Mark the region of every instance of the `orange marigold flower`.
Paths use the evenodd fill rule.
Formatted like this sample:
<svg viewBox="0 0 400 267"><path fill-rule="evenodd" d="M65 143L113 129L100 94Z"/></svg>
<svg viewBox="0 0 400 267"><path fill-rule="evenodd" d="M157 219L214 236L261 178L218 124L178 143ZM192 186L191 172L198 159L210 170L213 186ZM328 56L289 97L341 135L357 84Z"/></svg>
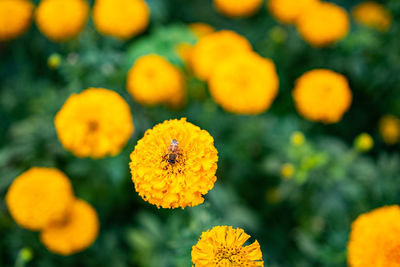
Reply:
<svg viewBox="0 0 400 267"><path fill-rule="evenodd" d="M379 132L383 139L385 143L391 145L395 144L399 141L400 137L400 120L398 117L391 115L386 115L381 118L381 119L379 123Z"/></svg>
<svg viewBox="0 0 400 267"><path fill-rule="evenodd" d="M296 107L299 113L306 118L312 121L318 121L326 123L335 123L341 120L342 116L350 107L352 99L352 94L346 78L342 75L326 69L316 69L303 74L296 82L295 88L292 93Z"/></svg>
<svg viewBox="0 0 400 267"><path fill-rule="evenodd" d="M6 41L14 39L18 37L24 33L28 29L31 24L31 20L34 6L30 1L26 0L0 0L0 41Z"/></svg>
<svg viewBox="0 0 400 267"><path fill-rule="evenodd" d="M122 39L129 39L141 33L147 28L150 19L149 8L144 0L96 0L93 9L93 19L95 27L100 33Z"/></svg>
<svg viewBox="0 0 400 267"><path fill-rule="evenodd" d="M214 266L247 266L251 267L264 266L264 263L262 259L262 254L258 240L247 246L243 246L250 236L244 232L244 230L239 228L235 229L230 226L216 226L209 230L203 232L199 240L195 246L193 246L191 254L193 263L195 267Z"/></svg>
<svg viewBox="0 0 400 267"><path fill-rule="evenodd" d="M294 23L302 12L308 9L310 5L314 4L320 0L269 0L267 6L272 15L279 21L285 23Z"/></svg>
<svg viewBox="0 0 400 267"><path fill-rule="evenodd" d="M179 120L169 120L155 126L154 128L147 131L144 136L137 144L130 156L130 167L132 175L132 180L135 185L136 190L142 198L150 203L163 208L173 208L199 205L204 201L203 197L208 191L212 189L216 180L215 172L216 174L218 157L212 136L206 131L186 121L186 117Z"/></svg>
<svg viewBox="0 0 400 267"><path fill-rule="evenodd" d="M190 23L189 26L190 29L197 38L199 39L211 33L215 32L215 28L211 26L208 24L200 22L196 22L198 23Z"/></svg>
<svg viewBox="0 0 400 267"><path fill-rule="evenodd" d="M275 68L274 63L269 59L263 58L252 52L247 52L234 55L220 63L218 65L211 74L209 81L209 86L211 94L215 101L219 104L226 110L234 113L243 114L258 114L267 110L278 93L279 80Z"/></svg>
<svg viewBox="0 0 400 267"><path fill-rule="evenodd" d="M16 222L23 227L32 230L40 230L52 222L62 220L72 203L74 198L72 186L68 178L60 171L54 168L50 168L34 167L23 173L15 179L9 188L6 197L6 201L9 211Z"/></svg>
<svg viewBox="0 0 400 267"><path fill-rule="evenodd" d="M221 62L235 54L252 50L251 45L247 39L233 31L223 30L209 34L200 39L193 49L191 59L192 68L196 76L204 80L208 79L213 71L217 63Z"/></svg>
<svg viewBox="0 0 400 267"><path fill-rule="evenodd" d="M375 28L380 31L385 32L390 28L392 21L392 16L389 10L382 5L376 2L371 1L367 1L360 4L355 7L352 12L355 20L359 23L369 27Z"/></svg>
<svg viewBox="0 0 400 267"><path fill-rule="evenodd" d="M97 238L99 229L99 222L97 213L91 205L84 201L76 198L63 221L49 225L42 230L40 237L42 243L51 251L57 254L64 255L69 255L83 250L90 246Z"/></svg>
<svg viewBox="0 0 400 267"><path fill-rule="evenodd" d="M57 131L58 137L64 148L70 151L75 155L79 157L85 157L100 158L108 155L112 156L118 154L133 133L134 127L129 106L121 96L113 91L102 88L90 88L78 94L73 94L69 97L55 117L55 126Z"/></svg>
<svg viewBox="0 0 400 267"><path fill-rule="evenodd" d="M184 102L185 98L185 83L183 75L179 69L162 57L154 54L143 56L137 59L135 63L130 70L127 77L127 90L137 102L146 105L168 104L174 106L178 106Z"/></svg>
<svg viewBox="0 0 400 267"><path fill-rule="evenodd" d="M263 0L213 0L214 5L218 11L226 16L234 18L245 17L252 15L258 11L263 3Z"/></svg>
<svg viewBox="0 0 400 267"><path fill-rule="evenodd" d="M346 10L332 3L326 2L317 2L317 3L309 6L298 18L296 22L297 28L302 36L310 45L318 47L329 45L342 39L347 35L350 25L349 18Z"/></svg>
<svg viewBox="0 0 400 267"><path fill-rule="evenodd" d="M36 23L40 31L47 37L53 41L60 42L68 40L78 35L83 30L88 16L89 6L86 0L42 0L39 5L36 11Z"/></svg>
<svg viewBox="0 0 400 267"><path fill-rule="evenodd" d="M348 246L348 263L350 267L396 267L400 266L400 207L397 205L382 207L361 215L352 223Z"/></svg>

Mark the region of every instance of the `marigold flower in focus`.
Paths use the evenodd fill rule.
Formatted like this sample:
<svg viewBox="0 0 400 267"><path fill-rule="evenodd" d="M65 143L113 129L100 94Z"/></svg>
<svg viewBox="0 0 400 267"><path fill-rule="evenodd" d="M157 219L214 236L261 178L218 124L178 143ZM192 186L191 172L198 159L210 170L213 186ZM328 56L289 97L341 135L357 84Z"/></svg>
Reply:
<svg viewBox="0 0 400 267"><path fill-rule="evenodd" d="M191 23L189 24L189 28L198 39L199 39L211 33L215 32L215 28L211 26L208 24L200 22L195 22L197 23Z"/></svg>
<svg viewBox="0 0 400 267"><path fill-rule="evenodd" d="M133 133L134 127L129 106L121 96L113 91L101 88L90 88L78 94L72 94L67 100L57 114L55 118L55 125L58 137L64 148L70 151L76 156L81 157L101 158L110 155L112 156L118 154Z"/></svg>
<svg viewBox="0 0 400 267"><path fill-rule="evenodd" d="M392 16L389 10L382 5L376 2L371 1L367 1L360 4L355 7L352 12L354 18L357 22L366 26L374 28L380 31L385 32L390 28L392 21Z"/></svg>
<svg viewBox="0 0 400 267"><path fill-rule="evenodd" d="M383 139L385 143L391 145L395 144L399 141L400 137L400 120L398 117L391 115L386 115L381 118L381 119L379 123L379 132Z"/></svg>
<svg viewBox="0 0 400 267"><path fill-rule="evenodd" d="M292 94L295 102L296 108L301 115L312 121L317 121L325 123L335 123L341 120L342 116L350 107L352 100L352 94L346 78L342 75L326 69L315 69L303 74L296 82L295 88Z"/></svg>
<svg viewBox="0 0 400 267"><path fill-rule="evenodd" d="M143 56L136 60L136 61L130 70L127 77L127 90L137 102L146 105L168 104L174 106L178 106L184 102L185 98L185 83L183 75L180 70L164 58L154 54Z"/></svg>
<svg viewBox="0 0 400 267"><path fill-rule="evenodd" d="M367 152L373 148L374 142L372 138L369 134L365 133L361 133L363 134L358 135L355 140L354 143L355 148L359 151L362 152Z"/></svg>
<svg viewBox="0 0 400 267"><path fill-rule="evenodd" d="M294 23L297 19L299 15L310 7L310 5L314 4L320 0L269 0L267 6L272 15L279 21L283 23Z"/></svg>
<svg viewBox="0 0 400 267"><path fill-rule="evenodd" d="M186 121L187 119L183 118L179 120L169 120L157 125L151 129L147 130L143 138L139 140L134 150L130 156L131 161L130 166L133 182L136 190L145 201L163 208L174 208L199 205L204 201L203 197L207 192L213 188L216 178L217 163L218 159L217 153L212 136L206 131Z"/></svg>
<svg viewBox="0 0 400 267"><path fill-rule="evenodd" d="M144 0L96 0L96 1L93 7L93 19L95 27L101 34L115 37L121 39L128 39L133 37L144 31L147 27L150 19L149 8Z"/></svg>
<svg viewBox="0 0 400 267"><path fill-rule="evenodd" d="M316 47L327 46L344 38L348 33L350 25L349 18L346 10L332 3L324 2L318 2L310 6L301 13L296 22L297 28L303 39L311 45Z"/></svg>
<svg viewBox="0 0 400 267"><path fill-rule="evenodd" d="M73 201L74 197L72 186L68 178L60 171L54 168L33 167L20 175L13 182L9 188L6 197L6 202L11 215L18 224L23 227L35 231L40 230L52 222L62 220Z"/></svg>
<svg viewBox="0 0 400 267"><path fill-rule="evenodd" d="M68 40L78 35L83 30L88 16L89 6L86 0L42 0L37 8L35 16L37 25L40 31L47 37L53 41L60 42Z"/></svg>
<svg viewBox="0 0 400 267"><path fill-rule="evenodd" d="M193 245L191 254L193 263L195 267L212 266L247 266L251 267L264 266L264 263L262 259L262 254L258 240L247 246L243 246L246 241L251 237L243 231L245 230L239 228L235 229L230 226L216 226L209 230L203 232L199 240L194 247Z"/></svg>
<svg viewBox="0 0 400 267"><path fill-rule="evenodd" d="M0 0L0 41L6 41L14 39L18 37L24 33L28 29L31 24L31 22L34 6L31 1L25 0Z"/></svg>
<svg viewBox="0 0 400 267"><path fill-rule="evenodd" d="M351 267L395 267L400 266L400 207L397 205L382 207L361 215L352 223L348 246L348 265Z"/></svg>
<svg viewBox="0 0 400 267"><path fill-rule="evenodd" d="M232 56L242 52L251 51L252 49L251 45L247 39L233 31L223 30L209 34L200 39L193 49L191 59L192 68L196 76L202 80L206 80L209 78L215 67L219 63Z"/></svg>
<svg viewBox="0 0 400 267"><path fill-rule="evenodd" d="M250 16L257 12L260 8L263 2L263 0L213 0L214 5L218 11L226 16L234 18L237 18Z"/></svg>
<svg viewBox="0 0 400 267"><path fill-rule="evenodd" d="M270 107L278 92L279 81L274 64L270 59L263 58L255 53L250 52L246 53L240 53L232 56L219 63L210 76L209 83L210 92L215 101L223 107L227 111L240 114L258 114L264 112Z"/></svg>
<svg viewBox="0 0 400 267"><path fill-rule="evenodd" d="M42 230L40 237L42 243L51 251L57 254L64 255L69 255L83 250L90 246L97 238L99 229L99 222L97 213L91 205L84 201L76 198L63 221L49 225Z"/></svg>

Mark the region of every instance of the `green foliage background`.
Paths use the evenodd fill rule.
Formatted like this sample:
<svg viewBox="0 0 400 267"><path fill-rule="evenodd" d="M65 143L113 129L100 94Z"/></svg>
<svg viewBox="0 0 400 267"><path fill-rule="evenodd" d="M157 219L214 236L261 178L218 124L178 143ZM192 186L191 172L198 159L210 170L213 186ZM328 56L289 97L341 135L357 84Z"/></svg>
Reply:
<svg viewBox="0 0 400 267"><path fill-rule="evenodd" d="M208 0L147 0L152 12L151 24L144 34L128 42L122 42L99 35L94 29L91 20L79 38L63 44L54 44L41 35L34 25L23 37L12 42L0 44L0 248L0 266L12 266L21 264L21 249L28 247L33 251L33 258L26 266L142 266L149 267L190 266L190 251L202 232L216 225L229 225L242 228L260 242L266 266L346 266L346 246L351 223L359 214L383 205L400 203L400 160L397 146L389 148L383 144L377 132L377 121L386 113L400 115L400 36L399 32L400 2L396 0L381 1L393 12L394 22L389 32L385 34L352 23L348 37L332 47L321 49L312 48L301 39L293 26L284 26L275 21L263 8L252 18L232 20L217 14ZM197 80L186 70L189 103L183 110L172 111L162 107L147 108L135 103L125 89L125 78L127 71L138 56L149 53L157 53L165 56L175 64L184 67L174 50L175 45L181 42L195 43L195 38L186 27L186 22L207 22L218 29L232 29L247 37L260 55L274 59L280 79L280 92L272 107L267 113L257 116L239 116L226 113L212 101L204 83ZM146 130L166 119L187 117L189 121L210 132L219 152L217 182L202 206L181 210L160 210L143 201L137 194L131 181L128 164L130 152ZM9 215L4 199L6 190L16 176L32 166L51 166L59 168L70 177L77 196L90 202L98 211L101 224L100 234L95 244L85 251L69 257L57 256L46 250L38 240L38 234L19 228ZM71 93L78 92L89 87L102 87L114 90L121 94L131 106L136 130L128 144L118 156L99 160L79 159L63 149L57 138L53 122L54 116ZM296 114L291 95L295 79L312 68L328 68L346 75L354 95L352 107L340 123L330 125L308 122ZM375 148L366 155L359 154L352 146L353 139L361 132L369 132L375 139ZM283 163L293 163L296 170L293 180L280 179L280 169ZM298 148L290 145L290 136L295 131L302 131L306 137L306 143ZM61 54L62 62L58 69L52 70L47 65L47 59L53 53ZM358 1L333 1L350 10Z"/></svg>

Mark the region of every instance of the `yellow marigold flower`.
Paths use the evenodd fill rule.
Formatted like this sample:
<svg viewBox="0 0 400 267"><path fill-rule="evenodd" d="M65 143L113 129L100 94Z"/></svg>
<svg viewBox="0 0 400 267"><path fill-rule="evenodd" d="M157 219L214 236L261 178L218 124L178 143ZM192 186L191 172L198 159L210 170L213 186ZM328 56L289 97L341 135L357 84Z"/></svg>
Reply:
<svg viewBox="0 0 400 267"><path fill-rule="evenodd" d="M355 148L359 151L362 152L367 152L373 148L374 142L372 138L369 134L365 133L361 133L363 134L358 135L355 140L354 143Z"/></svg>
<svg viewBox="0 0 400 267"><path fill-rule="evenodd" d="M137 59L135 63L130 70L127 77L127 90L137 102L146 105L168 104L177 105L180 103L184 102L185 96L185 84L183 75L179 69L170 63L164 58L154 54L143 56Z"/></svg>
<svg viewBox="0 0 400 267"><path fill-rule="evenodd" d="M263 58L251 51L246 53L240 53L232 56L219 63L211 75L209 81L209 86L211 94L215 101L223 107L227 111L240 114L258 114L264 112L270 107L278 92L279 81L274 64L270 59Z"/></svg>
<svg viewBox="0 0 400 267"><path fill-rule="evenodd" d="M288 163L286 163L282 165L281 170L281 176L285 179L289 179L294 175L295 169L293 165L294 164Z"/></svg>
<svg viewBox="0 0 400 267"><path fill-rule="evenodd" d="M186 121L186 117L179 120L169 120L157 125L153 129L149 129L141 140L139 140L134 150L130 156L130 167L132 175L132 180L135 185L136 190L142 198L150 203L163 208L173 208L199 205L204 201L203 196L213 187L216 180L217 161L218 161L217 151L213 143L214 141L208 132Z"/></svg>
<svg viewBox="0 0 400 267"><path fill-rule="evenodd" d="M399 140L400 136L400 119L392 115L386 115L381 118L381 119L379 123L379 131L385 143L389 144L390 145L396 144Z"/></svg>
<svg viewBox="0 0 400 267"><path fill-rule="evenodd" d="M342 116L350 107L352 99L352 94L346 78L342 75L326 69L316 69L303 74L296 82L295 90L292 93L296 107L299 113L306 118L312 121L318 121L326 123L335 123L341 120Z"/></svg>
<svg viewBox="0 0 400 267"><path fill-rule="evenodd" d="M190 44L186 42L185 42L178 44L176 47L176 51L178 55L185 65L190 67L190 61L193 48L193 45Z"/></svg>
<svg viewBox="0 0 400 267"><path fill-rule="evenodd" d="M347 35L350 25L349 18L346 10L332 3L326 2L318 2L318 3L311 5L303 12L301 14L296 21L298 30L302 36L310 45L318 47L329 45L342 39Z"/></svg>
<svg viewBox="0 0 400 267"><path fill-rule="evenodd" d="M196 23L190 23L189 26L190 29L197 38L199 39L211 33L215 32L215 28L205 23L198 22Z"/></svg>
<svg viewBox="0 0 400 267"><path fill-rule="evenodd" d="M243 231L245 230L239 228L235 229L230 226L216 226L209 230L203 232L199 240L195 246L193 246L191 254L193 263L195 267L214 266L247 266L251 267L264 266L264 263L262 259L262 254L258 240L247 246L243 246L246 241L251 237Z"/></svg>
<svg viewBox="0 0 400 267"><path fill-rule="evenodd" d="M133 37L144 31L148 27L150 16L148 6L144 0L96 0L93 9L93 19L95 27L100 33L122 39L128 39Z"/></svg>
<svg viewBox="0 0 400 267"><path fill-rule="evenodd" d="M109 155L117 155L133 133L134 127L129 106L120 95L113 91L101 88L90 88L78 94L73 94L69 97L55 117L55 126L57 131L58 137L64 148L70 151L75 155L79 157L85 157L100 158Z"/></svg>
<svg viewBox="0 0 400 267"><path fill-rule="evenodd" d="M74 198L72 186L68 178L60 171L54 168L50 168L34 167L23 173L15 179L9 188L6 197L6 201L9 211L16 222L23 227L32 230L39 230L54 221L59 221L63 219L67 211L72 203Z"/></svg>
<svg viewBox="0 0 400 267"><path fill-rule="evenodd" d="M209 34L200 39L193 49L191 60L193 70L196 76L201 79L207 80L213 71L217 63L221 62L236 54L252 50L251 45L247 39L233 31L224 30Z"/></svg>
<svg viewBox="0 0 400 267"><path fill-rule="evenodd" d="M400 207L397 205L382 207L361 215L352 223L350 236L348 246L348 263L350 267L396 267L400 266Z"/></svg>
<svg viewBox="0 0 400 267"><path fill-rule="evenodd" d="M375 28L380 31L385 32L390 28L392 21L392 16L389 10L382 5L376 2L371 1L367 1L360 4L355 7L352 12L355 20L359 23L369 27Z"/></svg>
<svg viewBox="0 0 400 267"><path fill-rule="evenodd" d="M295 132L291 135L290 140L292 145L297 147L303 145L305 141L305 137L303 133L298 131Z"/></svg>
<svg viewBox="0 0 400 267"><path fill-rule="evenodd" d="M320 0L269 0L267 6L272 15L279 21L283 23L294 23L302 12L304 12L310 5L314 4Z"/></svg>
<svg viewBox="0 0 400 267"><path fill-rule="evenodd" d="M69 255L83 250L90 246L97 238L99 229L99 222L97 213L93 207L85 201L78 199L76 199L73 203L67 215L62 222L55 223L51 224L43 229L40 236L41 242L51 251L57 254L64 255Z"/></svg>
<svg viewBox="0 0 400 267"><path fill-rule="evenodd" d="M14 39L18 37L24 33L28 29L31 24L32 15L34 6L30 1L26 0L0 0L0 41L6 41Z"/></svg>
<svg viewBox="0 0 400 267"><path fill-rule="evenodd" d="M260 8L263 3L263 0L213 0L214 5L218 11L226 16L234 18L237 18L250 16L257 12Z"/></svg>
<svg viewBox="0 0 400 267"><path fill-rule="evenodd" d="M36 11L36 23L40 31L47 37L53 41L60 42L70 39L78 35L83 29L85 25L89 10L89 6L86 0L42 0L39 5Z"/></svg>

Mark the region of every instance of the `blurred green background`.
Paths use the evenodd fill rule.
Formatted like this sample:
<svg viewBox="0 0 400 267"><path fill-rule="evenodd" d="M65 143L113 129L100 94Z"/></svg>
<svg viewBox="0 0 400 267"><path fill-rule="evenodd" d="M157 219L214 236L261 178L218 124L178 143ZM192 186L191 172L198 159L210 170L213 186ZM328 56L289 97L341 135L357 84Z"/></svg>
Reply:
<svg viewBox="0 0 400 267"><path fill-rule="evenodd" d="M216 225L229 225L242 228L261 244L265 266L346 266L346 248L351 222L360 214L382 205L400 203L400 160L397 146L387 147L378 135L378 121L385 114L400 115L400 0L380 1L392 12L394 21L389 32L384 34L352 23L349 35L342 41L328 48L317 49L311 47L302 40L294 27L280 24L272 18L264 7L254 17L243 19L229 19L217 13L209 0L147 0L151 10L151 23L145 33L127 42L104 37L95 31L90 20L80 38L61 44L50 43L33 25L27 34L10 43L0 43L0 197L0 266L18 266L21 249L27 247L33 251L33 257L27 266L143 266L147 267L190 266L190 251L202 232ZM125 89L126 73L138 56L151 52L163 55L179 66L184 67L174 49L181 42L192 42L196 40L185 24L192 22L205 22L218 29L233 29L250 40L256 52L273 60L276 65L280 80L279 94L268 113L256 116L239 116L226 113L210 99L206 84L195 79L192 74L186 72L188 96L188 104L181 110L173 111L163 107L148 108L135 103ZM217 181L214 187L205 197L205 203L197 207L173 210L158 209L142 200L135 192L128 166L130 152L146 130L166 119L187 117L189 121L208 131L214 138L219 154ZM4 199L8 187L16 176L32 166L54 166L66 173L71 180L77 197L85 199L95 207L99 214L101 227L97 241L86 251L67 257L53 255L38 241L38 234L19 227L9 215ZM80 159L65 151L57 139L53 121L54 116L71 93L81 91L89 87L103 87L117 91L131 105L136 132L120 155L99 160ZM330 125L309 122L296 114L291 94L296 78L312 68L327 68L343 74L348 78L353 95L353 104L340 123ZM353 146L353 139L362 132L367 132L374 138L375 146L368 154L360 154ZM289 140L294 131L300 131L307 137L304 144L295 147ZM291 163L295 169L292 179L282 179L280 171L284 163ZM52 53L58 53L63 60L57 69L48 68L47 61ZM349 10L360 1L333 1Z"/></svg>

